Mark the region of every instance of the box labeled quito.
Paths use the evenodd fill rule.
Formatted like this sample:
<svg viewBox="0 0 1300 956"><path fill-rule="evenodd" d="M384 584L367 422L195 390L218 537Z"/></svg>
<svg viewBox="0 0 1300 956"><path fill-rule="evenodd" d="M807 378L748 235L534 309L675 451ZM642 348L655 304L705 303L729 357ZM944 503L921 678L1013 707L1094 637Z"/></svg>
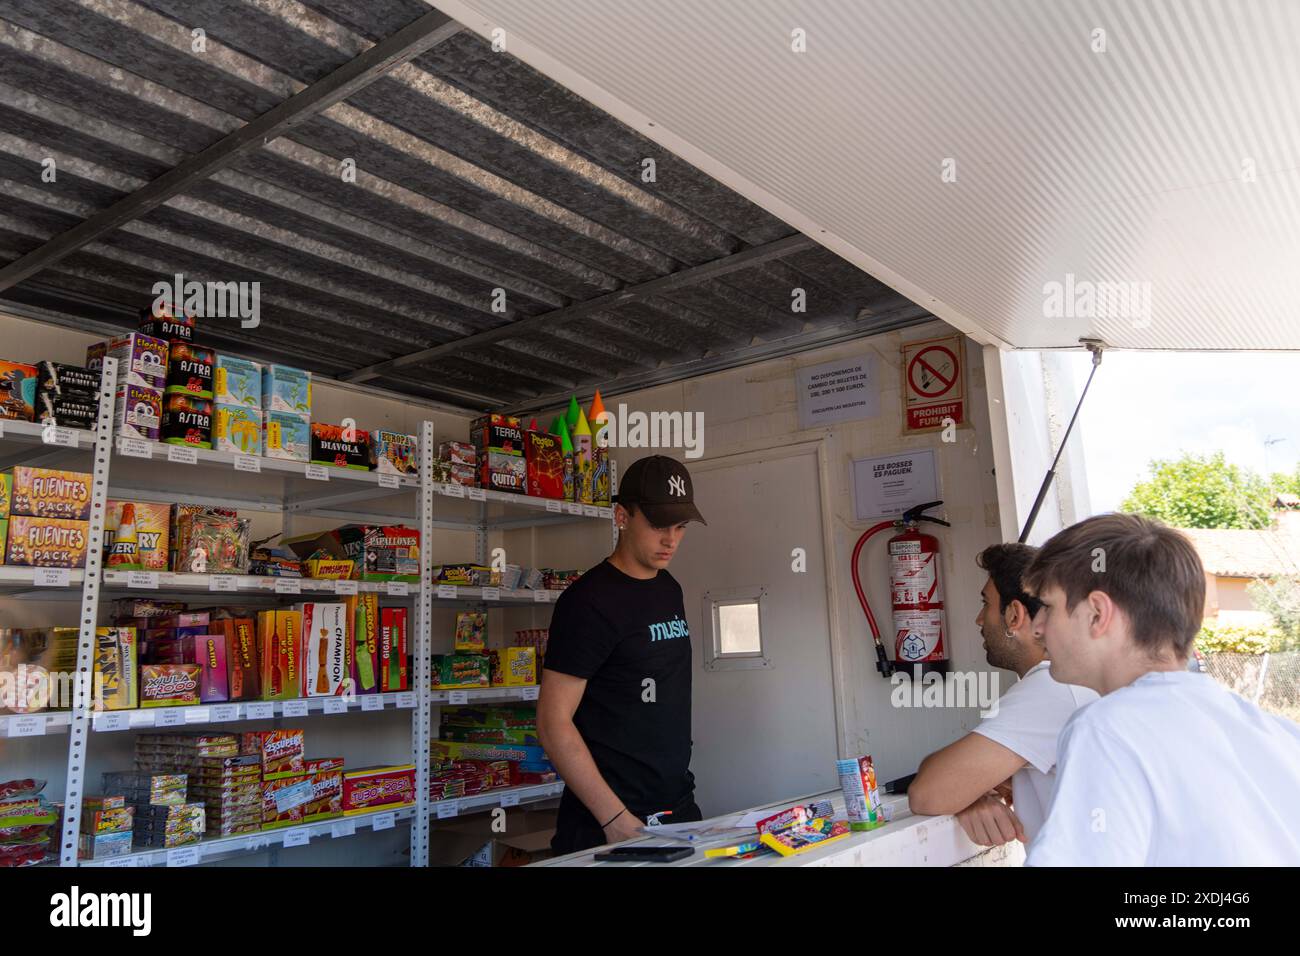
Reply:
<svg viewBox="0 0 1300 956"><path fill-rule="evenodd" d="M541 431L527 431L525 435L525 458L527 478L527 494L538 497L558 499L564 499L564 480L565 460L559 437Z"/></svg>
<svg viewBox="0 0 1300 956"><path fill-rule="evenodd" d="M471 437L476 452L479 486L488 489L522 494L526 492L527 474L524 453L524 433L516 417L492 414L483 416L471 422Z"/></svg>
<svg viewBox="0 0 1300 956"><path fill-rule="evenodd" d="M312 422L310 426L310 461L314 463L358 470L369 470L371 458L369 432L359 429L346 429L340 425Z"/></svg>

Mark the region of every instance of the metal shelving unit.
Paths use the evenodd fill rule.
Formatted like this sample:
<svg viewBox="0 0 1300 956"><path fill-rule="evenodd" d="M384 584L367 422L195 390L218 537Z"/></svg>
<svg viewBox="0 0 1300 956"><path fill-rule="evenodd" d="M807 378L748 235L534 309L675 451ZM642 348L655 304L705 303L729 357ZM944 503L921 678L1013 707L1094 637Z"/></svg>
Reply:
<svg viewBox="0 0 1300 956"><path fill-rule="evenodd" d="M0 565L0 599L80 601L77 678L90 688L101 594L130 594L163 598L225 593L264 602L369 591L413 603L413 691L342 698L317 698L94 712L88 693L77 696L72 710L0 716L0 738L35 737L69 732L65 809L59 856L61 866L191 865L282 845L296 845L322 835L341 836L411 820L411 865L428 865L429 820L552 798L564 788L562 783L509 788L433 804L429 799L429 758L433 707L450 702L536 700L537 687L502 687L454 691L431 691L432 611L435 607L518 607L553 604L561 592L441 585L433 580L433 539L436 530L474 531L478 563L487 563L490 532L578 521L608 521L615 541L611 509L433 482L433 423L420 424L420 478L399 477L122 438L112 432L116 361L105 358L101 377L99 418L94 432L13 421L0 422L0 470L18 464L90 471L94 482L86 570L40 569ZM331 713L339 715L395 709L412 710L412 761L416 768L417 802L413 808L325 821L203 842L173 850L150 850L111 860L77 861L77 842L89 747L98 734L149 729L203 727ZM286 527L299 515L346 521L419 523L422 535L421 582L342 582L191 573L104 571L101 564L108 497L210 505L281 513Z"/></svg>

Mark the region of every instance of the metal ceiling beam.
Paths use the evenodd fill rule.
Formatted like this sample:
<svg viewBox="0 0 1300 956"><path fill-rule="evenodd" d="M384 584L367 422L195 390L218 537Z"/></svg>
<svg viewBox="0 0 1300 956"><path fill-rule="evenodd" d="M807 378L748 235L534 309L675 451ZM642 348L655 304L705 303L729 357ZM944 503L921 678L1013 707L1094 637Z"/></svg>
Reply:
<svg viewBox="0 0 1300 956"><path fill-rule="evenodd" d="M556 324L635 302L734 272L770 260L815 247L817 243L802 234L797 234L776 241L744 250L701 265L688 268L571 306L547 312L390 360L361 368L343 377L350 382L367 381L405 366L424 363L440 356L514 337L534 329L553 329Z"/></svg>
<svg viewBox="0 0 1300 956"><path fill-rule="evenodd" d="M109 232L138 217L238 159L243 154L259 148L383 76L390 71L459 32L463 27L437 10L431 10L360 55L183 162L151 182L0 270L0 292L10 287Z"/></svg>

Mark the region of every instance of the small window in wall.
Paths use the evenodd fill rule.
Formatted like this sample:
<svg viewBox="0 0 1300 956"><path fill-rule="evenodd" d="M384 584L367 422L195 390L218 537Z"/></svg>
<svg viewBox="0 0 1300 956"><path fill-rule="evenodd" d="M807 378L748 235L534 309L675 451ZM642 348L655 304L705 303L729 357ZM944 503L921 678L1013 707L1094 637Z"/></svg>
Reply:
<svg viewBox="0 0 1300 956"><path fill-rule="evenodd" d="M714 670L770 667L771 663L764 654L762 631L762 608L766 593L759 587L706 592L704 596L704 619L710 628L705 643L705 670Z"/></svg>

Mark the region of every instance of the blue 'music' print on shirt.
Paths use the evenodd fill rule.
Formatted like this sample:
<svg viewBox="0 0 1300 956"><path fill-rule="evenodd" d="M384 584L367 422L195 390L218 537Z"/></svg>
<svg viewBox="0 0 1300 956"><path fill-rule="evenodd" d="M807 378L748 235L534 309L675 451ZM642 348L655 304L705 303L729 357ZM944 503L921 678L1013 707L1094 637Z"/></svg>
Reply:
<svg viewBox="0 0 1300 956"><path fill-rule="evenodd" d="M671 621L649 624L650 638L652 642L663 640L668 640L683 637L689 637L689 630L685 621L674 616Z"/></svg>

